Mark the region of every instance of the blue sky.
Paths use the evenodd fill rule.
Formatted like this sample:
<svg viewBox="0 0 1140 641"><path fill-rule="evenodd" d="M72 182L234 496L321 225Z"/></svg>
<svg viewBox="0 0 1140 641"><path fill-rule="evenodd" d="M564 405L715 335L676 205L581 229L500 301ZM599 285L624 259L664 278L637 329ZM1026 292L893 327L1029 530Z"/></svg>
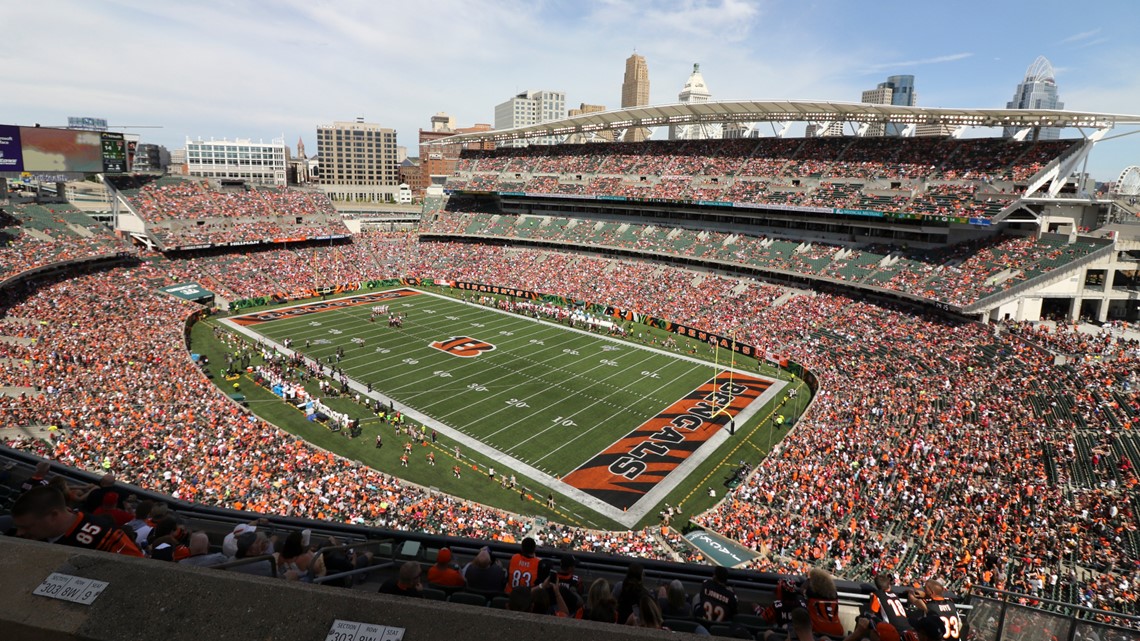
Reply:
<svg viewBox="0 0 1140 641"><path fill-rule="evenodd" d="M1054 64L1061 97L1068 109L1140 114L1140 41L1135 34L1134 5L1123 0L1082 2L855 2L840 0L515 1L447 0L399 3L388 0L252 0L248 2L121 0L37 0L15 16L9 9L0 50L0 123L60 125L70 116L103 116L113 125L161 125L162 129L136 129L146 140L180 148L187 137L269 139L283 135L290 146L303 137L310 154L315 152L315 125L360 117L397 129L400 142L416 154L416 133L436 111L449 112L461 126L492 121L494 105L525 89L563 89L571 106L583 102L618 107L625 58L635 49L649 61L652 103L673 102L696 61L715 99L807 99L853 101L891 74L914 74L920 106L1003 107L1035 56L1046 55ZM1099 144L1089 164L1095 178L1111 181L1129 164L1140 164L1139 134Z"/></svg>

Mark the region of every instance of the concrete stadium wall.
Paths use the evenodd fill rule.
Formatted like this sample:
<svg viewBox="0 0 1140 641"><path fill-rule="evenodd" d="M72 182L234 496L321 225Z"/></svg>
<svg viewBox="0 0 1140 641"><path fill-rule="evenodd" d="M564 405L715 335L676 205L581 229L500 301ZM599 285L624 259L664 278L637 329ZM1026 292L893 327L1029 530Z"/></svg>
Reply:
<svg viewBox="0 0 1140 641"><path fill-rule="evenodd" d="M405 628L404 641L501 641L505 639L560 641L603 638L616 641L670 638L685 640L697 636L527 614L435 601L408 599L339 588L324 587L127 557L0 536L0 639L7 641L135 641L143 637L171 641L201 641L205 639L239 639L324 641L335 619ZM52 571L106 582L110 585L88 606L32 594Z"/></svg>

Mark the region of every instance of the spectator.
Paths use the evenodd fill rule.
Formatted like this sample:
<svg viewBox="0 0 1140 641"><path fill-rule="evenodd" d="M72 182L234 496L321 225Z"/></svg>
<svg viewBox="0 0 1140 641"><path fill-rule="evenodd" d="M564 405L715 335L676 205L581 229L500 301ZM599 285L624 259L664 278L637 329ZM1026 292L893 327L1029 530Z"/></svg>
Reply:
<svg viewBox="0 0 1140 641"><path fill-rule="evenodd" d="M563 554L560 559L559 567L556 573L556 579L559 585L568 588L577 594L581 595L584 587L580 578L575 572L575 567L578 563L573 554Z"/></svg>
<svg viewBox="0 0 1140 641"><path fill-rule="evenodd" d="M302 580L311 579L310 568L314 554L306 544L308 537L308 531L291 531L283 543L280 551L276 553L278 576L282 576L288 580Z"/></svg>
<svg viewBox="0 0 1140 641"><path fill-rule="evenodd" d="M104 496L115 491L113 488L116 480L115 475L111 473L107 473L101 477L98 483L88 485L80 491L79 498L81 501L80 509L86 512L93 512L104 504ZM118 495L116 492L116 505Z"/></svg>
<svg viewBox="0 0 1140 641"><path fill-rule="evenodd" d="M267 519L261 518L250 522L236 525L232 531L224 537L222 547L222 552L231 558L236 556L237 548L237 538L241 535L248 532L256 532L259 525L263 525L267 523Z"/></svg>
<svg viewBox="0 0 1140 641"><path fill-rule="evenodd" d="M164 518L154 527L149 536L148 550L151 558L159 560L178 562L190 556L190 551L183 541L186 536L186 531L177 518L171 515Z"/></svg>
<svg viewBox="0 0 1140 641"><path fill-rule="evenodd" d="M885 574L878 574L874 580L874 587L868 607L857 619L855 628L845 641L857 641L871 637L872 633L877 634L882 641L901 641L912 628L906 610L906 602L893 591L891 578Z"/></svg>
<svg viewBox="0 0 1140 641"><path fill-rule="evenodd" d="M412 561L406 561L401 567L397 576L390 578L381 585L378 593L410 597L422 598L422 591L421 576L422 570L418 562Z"/></svg>
<svg viewBox="0 0 1140 641"><path fill-rule="evenodd" d="M119 493L111 491L104 494L102 498L102 504L95 509L93 513L97 515L105 515L111 518L115 525L120 528L132 521L135 515L128 511L119 508Z"/></svg>
<svg viewBox="0 0 1140 641"><path fill-rule="evenodd" d="M36 465L32 475L21 484L20 489L21 494L27 492L36 487L44 486L48 485L48 475L50 474L51 466L49 461L39 461Z"/></svg>
<svg viewBox="0 0 1140 641"><path fill-rule="evenodd" d="M263 557L267 559L242 564L230 568L231 571L247 574L270 577L274 576L276 560L273 556L273 544L262 532L246 531L236 537L236 547L234 561Z"/></svg>
<svg viewBox="0 0 1140 641"><path fill-rule="evenodd" d="M716 622L730 621L737 615L738 601L736 593L728 584L728 568L718 565L714 570L713 578L707 580L703 583L698 596L698 615L705 620Z"/></svg>
<svg viewBox="0 0 1140 641"><path fill-rule="evenodd" d="M219 552L213 553L209 552L209 538L206 532L202 531L197 531L191 534L189 544L189 556L178 561L180 564L201 567L207 567L228 562L229 558L225 555Z"/></svg>
<svg viewBox="0 0 1140 641"><path fill-rule="evenodd" d="M62 494L53 488L40 486L21 495L13 506L12 515L17 536L39 541L45 541L75 547L98 550L131 556L144 556L131 539L115 527L109 518L90 515L69 510Z"/></svg>
<svg viewBox="0 0 1140 641"><path fill-rule="evenodd" d="M839 610L838 593L832 576L826 571L819 568L813 568L809 571L808 580L805 586L805 594L808 613L811 620L812 629L816 634L836 638L842 638L844 634L844 629L839 617Z"/></svg>
<svg viewBox="0 0 1140 641"><path fill-rule="evenodd" d="M589 620L610 623L617 623L617 601L613 596L612 589L607 580L599 578L592 583L588 592L583 617Z"/></svg>
<svg viewBox="0 0 1140 641"><path fill-rule="evenodd" d="M154 501L148 499L139 502L135 509L134 518L123 526L134 533L134 539L136 544L144 547L153 526L148 523L151 512L155 505Z"/></svg>
<svg viewBox="0 0 1140 641"><path fill-rule="evenodd" d="M657 598L658 605L663 617L669 619L692 619L694 614L693 608L687 597L684 586L680 580L675 579L667 584L659 587Z"/></svg>
<svg viewBox="0 0 1140 641"><path fill-rule="evenodd" d="M618 605L618 621L628 621L641 602L643 596L649 594L643 584L644 567L639 561L632 561L629 565L624 579L616 584L613 589L613 593Z"/></svg>
<svg viewBox="0 0 1140 641"><path fill-rule="evenodd" d="M477 554L474 559L465 566L462 573L468 589L483 592L502 592L506 583L506 573L500 562L493 559L492 553L488 547L484 546Z"/></svg>
<svg viewBox="0 0 1140 641"><path fill-rule="evenodd" d="M669 630L664 625L664 619L657 603L648 593L643 593L636 610L632 611L625 624L646 628L664 630Z"/></svg>
<svg viewBox="0 0 1140 641"><path fill-rule="evenodd" d="M923 618L936 617L946 626L942 638L951 639L965 638L964 623L958 614L953 602L947 598L945 588L940 580L928 579L924 585L924 590L911 591L911 604L927 616ZM921 635L922 631L921 626L916 626Z"/></svg>
<svg viewBox="0 0 1140 641"><path fill-rule="evenodd" d="M447 588L460 588L465 586L466 582L463 576L452 562L452 554L450 549L445 547L439 551L436 562L428 571L427 578L429 585Z"/></svg>
<svg viewBox="0 0 1140 641"><path fill-rule="evenodd" d="M508 566L507 584L505 590L508 594L512 592L514 588L521 587L529 588L535 585L539 568L539 560L535 557L536 543L532 537L527 537L522 540L519 553L512 556Z"/></svg>

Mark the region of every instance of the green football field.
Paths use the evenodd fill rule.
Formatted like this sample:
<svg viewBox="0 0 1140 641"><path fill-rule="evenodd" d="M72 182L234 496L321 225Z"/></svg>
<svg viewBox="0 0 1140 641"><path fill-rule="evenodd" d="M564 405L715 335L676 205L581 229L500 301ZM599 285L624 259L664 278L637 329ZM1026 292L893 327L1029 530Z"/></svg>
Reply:
<svg viewBox="0 0 1140 641"><path fill-rule="evenodd" d="M233 328L280 345L290 338L293 349L327 366L341 368L360 393L370 384L373 398L393 401L410 416L484 453L502 464L501 471L538 479L612 516L631 511L640 516L654 501L638 501L664 479L669 490L679 484L686 469L698 464L725 438L726 410L742 422L781 388L783 383L735 372L671 352L640 346L558 324L406 288L362 297L349 297L332 306L320 303L281 308L229 319ZM671 429L668 418L690 411L700 415L704 406L708 423L702 431L694 423ZM402 327L389 327L386 313L369 320L374 305L388 305L391 312L407 315ZM752 389L744 393L743 380L755 381Z"/></svg>

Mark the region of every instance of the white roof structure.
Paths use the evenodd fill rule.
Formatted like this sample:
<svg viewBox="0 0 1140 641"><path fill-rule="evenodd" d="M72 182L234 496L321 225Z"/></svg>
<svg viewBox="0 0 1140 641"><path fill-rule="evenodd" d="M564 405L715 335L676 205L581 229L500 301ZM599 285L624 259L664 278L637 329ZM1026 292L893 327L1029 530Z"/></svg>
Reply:
<svg viewBox="0 0 1140 641"><path fill-rule="evenodd" d="M431 144L449 144L490 140L498 143L510 140L642 127L713 123L799 122L834 122L924 124L977 127L1077 127L1106 130L1119 125L1140 125L1140 115L1115 114L1054 110L944 108L801 100L775 101L715 101L698 103L643 106L592 113L516 128L457 135Z"/></svg>

